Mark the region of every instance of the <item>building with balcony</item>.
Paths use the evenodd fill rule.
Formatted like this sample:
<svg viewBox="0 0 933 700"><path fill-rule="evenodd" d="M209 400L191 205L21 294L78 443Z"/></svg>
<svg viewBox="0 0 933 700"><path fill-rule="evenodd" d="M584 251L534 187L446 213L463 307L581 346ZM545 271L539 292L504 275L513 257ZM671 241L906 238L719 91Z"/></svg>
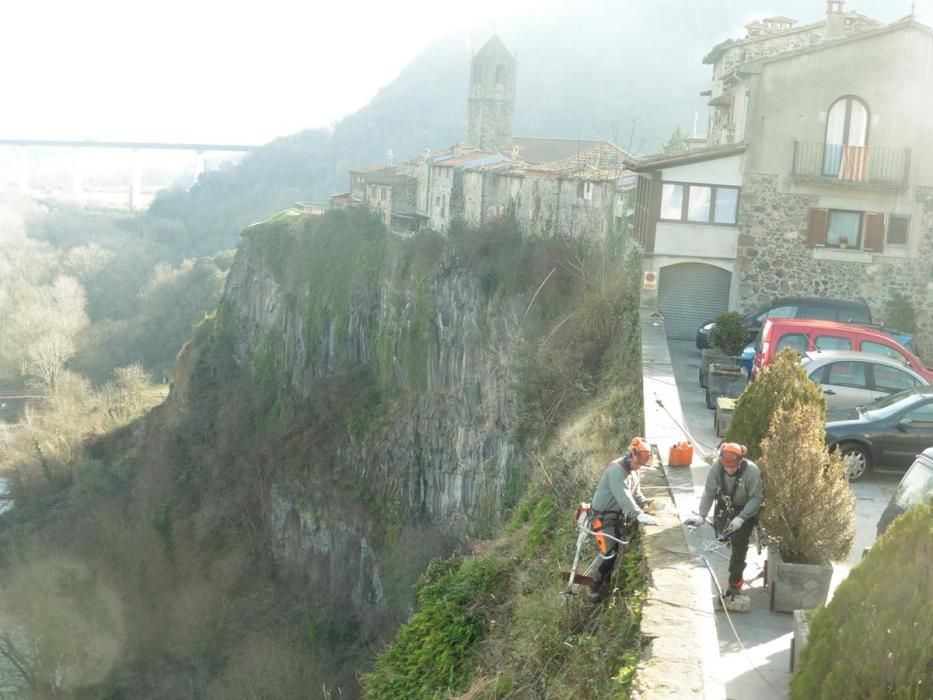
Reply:
<svg viewBox="0 0 933 700"><path fill-rule="evenodd" d="M933 124L929 119L933 98L933 74L925 69L933 57L933 30L909 17L887 25L844 11L842 1L827 2L827 20L801 33L790 19L772 32L727 45L715 58L709 135L713 144L697 151L648 159L637 167L636 236L647 251L648 268L658 273L657 307L668 318L670 335L692 338L698 325L725 308L746 310L784 295L822 296L866 301L877 319L884 320L888 302L897 293L909 299L918 315L920 349L933 352ZM760 55L749 48L767 40L775 51ZM720 221L721 201L736 214L734 221ZM745 45L745 62L730 53ZM714 300L703 305L694 301L701 297ZM718 61L732 61L728 72Z"/></svg>

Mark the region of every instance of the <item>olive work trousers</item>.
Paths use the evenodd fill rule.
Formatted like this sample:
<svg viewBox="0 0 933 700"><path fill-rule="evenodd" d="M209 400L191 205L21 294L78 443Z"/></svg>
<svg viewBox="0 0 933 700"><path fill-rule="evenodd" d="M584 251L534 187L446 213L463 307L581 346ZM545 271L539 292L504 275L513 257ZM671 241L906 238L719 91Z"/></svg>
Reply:
<svg viewBox="0 0 933 700"><path fill-rule="evenodd" d="M731 554L729 565L729 587L734 586L744 579L743 575L746 564L747 552L751 535L757 523L757 517L753 517L744 523L730 538Z"/></svg>

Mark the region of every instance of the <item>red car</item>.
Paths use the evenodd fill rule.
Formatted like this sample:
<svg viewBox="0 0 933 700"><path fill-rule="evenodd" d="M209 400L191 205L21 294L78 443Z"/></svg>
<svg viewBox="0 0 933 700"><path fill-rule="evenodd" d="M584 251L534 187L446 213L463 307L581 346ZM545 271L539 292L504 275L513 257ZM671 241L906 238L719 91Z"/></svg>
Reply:
<svg viewBox="0 0 933 700"><path fill-rule="evenodd" d="M861 325L814 319L771 318L766 320L755 340L755 355L752 373L754 378L766 366L772 362L777 352L786 347L792 347L800 353L817 350L851 350L881 355L899 360L929 380L933 382L933 369L924 366L920 359L887 334Z"/></svg>

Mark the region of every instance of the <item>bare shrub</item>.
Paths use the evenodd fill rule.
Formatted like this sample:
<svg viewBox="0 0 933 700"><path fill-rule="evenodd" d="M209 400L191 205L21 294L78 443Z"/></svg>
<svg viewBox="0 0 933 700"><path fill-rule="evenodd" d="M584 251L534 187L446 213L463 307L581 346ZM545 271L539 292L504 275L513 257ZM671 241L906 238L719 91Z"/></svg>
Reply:
<svg viewBox="0 0 933 700"><path fill-rule="evenodd" d="M257 635L246 640L238 647L222 673L208 689L207 696L209 700L220 700L228 698L241 698L245 700L264 700L268 698L301 698L320 697L322 693L329 693L331 697L341 697L341 692L332 688L328 690L324 680L325 676L315 659L297 645Z"/></svg>
<svg viewBox="0 0 933 700"><path fill-rule="evenodd" d="M765 506L762 510L761 520L771 543L778 548L784 561L811 564L843 559L849 552L854 536L854 496L849 489L845 464L838 454L829 454L825 446L822 409L818 406L798 404L791 408L778 410L773 417L769 435L762 443L761 465L764 484Z"/></svg>

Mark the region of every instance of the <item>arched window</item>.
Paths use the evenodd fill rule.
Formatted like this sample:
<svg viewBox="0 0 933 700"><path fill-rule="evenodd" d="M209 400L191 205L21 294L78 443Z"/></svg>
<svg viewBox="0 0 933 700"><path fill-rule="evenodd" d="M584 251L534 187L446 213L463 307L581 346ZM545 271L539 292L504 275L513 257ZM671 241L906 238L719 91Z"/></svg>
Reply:
<svg viewBox="0 0 933 700"><path fill-rule="evenodd" d="M495 68L495 84L500 85L504 83L505 75L505 66L502 64L497 64Z"/></svg>
<svg viewBox="0 0 933 700"><path fill-rule="evenodd" d="M867 107L862 100L854 96L845 96L835 101L828 112L825 138L823 176L839 177L843 163L843 156L847 147L864 148L867 144L869 114Z"/></svg>

